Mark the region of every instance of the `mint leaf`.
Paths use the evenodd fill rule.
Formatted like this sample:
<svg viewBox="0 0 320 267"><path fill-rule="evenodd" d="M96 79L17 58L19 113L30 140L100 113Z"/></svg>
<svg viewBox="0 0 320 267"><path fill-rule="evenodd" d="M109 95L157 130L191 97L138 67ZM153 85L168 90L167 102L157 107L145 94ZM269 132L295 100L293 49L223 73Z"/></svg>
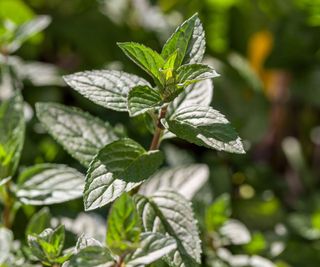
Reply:
<svg viewBox="0 0 320 267"><path fill-rule="evenodd" d="M145 80L135 75L127 73L121 71L111 70L96 70L92 71L88 71L75 73L76 74L67 75L63 77L66 83L71 87L82 95L90 100L95 103L106 108L114 110L123 112L127 111L127 96L130 89L138 85L143 85L150 86L150 84Z"/></svg>
<svg viewBox="0 0 320 267"><path fill-rule="evenodd" d="M128 266L138 266L150 264L163 257L167 255L178 247L174 238L158 233L149 232L141 233L141 246L133 253L129 256L126 260Z"/></svg>
<svg viewBox="0 0 320 267"><path fill-rule="evenodd" d="M27 22L17 27L15 30L12 42L9 43L7 47L4 48L9 52L12 53L19 49L24 42L47 27L50 23L52 19L48 16L42 15L43 16L38 16L34 19Z"/></svg>
<svg viewBox="0 0 320 267"><path fill-rule="evenodd" d="M0 180L5 179L14 174L17 168L19 162L24 141L25 125L23 109L23 101L22 97L20 93L16 93L13 97L9 99L2 102L0 106Z"/></svg>
<svg viewBox="0 0 320 267"><path fill-rule="evenodd" d="M106 248L98 246L90 246L83 249L78 253L72 257L68 265L66 266L71 267L89 267L108 266L113 266L115 263L115 261L110 253Z"/></svg>
<svg viewBox="0 0 320 267"><path fill-rule="evenodd" d="M194 83L207 79L211 79L219 76L215 70L209 66L208 65L198 64L186 64L188 65L183 65L177 69L177 78L178 86L184 87L193 83Z"/></svg>
<svg viewBox="0 0 320 267"><path fill-rule="evenodd" d="M198 18L197 14L196 14L184 22L181 26L179 26L169 39L167 41L164 46L162 50L161 55L164 59L166 59L178 49L179 49L178 55L176 61L177 66L180 66L185 56L189 46L189 44L193 34L195 23Z"/></svg>
<svg viewBox="0 0 320 267"><path fill-rule="evenodd" d="M163 70L171 70L171 71L175 69L177 66L178 68L177 63L177 58L179 54L179 49L178 49L170 55L166 60L163 66Z"/></svg>
<svg viewBox="0 0 320 267"><path fill-rule="evenodd" d="M97 240L93 238L89 237L86 237L83 233L78 239L75 248L76 252L78 252L87 247L95 246L102 247L102 244Z"/></svg>
<svg viewBox="0 0 320 267"><path fill-rule="evenodd" d="M190 85L180 94L176 97L174 101L169 104L168 108L167 117L170 117L176 111L182 108L183 108L187 107L191 105L208 106L211 104L213 95L213 85L211 80L204 80L197 83Z"/></svg>
<svg viewBox="0 0 320 267"><path fill-rule="evenodd" d="M136 116L144 113L150 110L152 110L156 108L160 108L162 104L162 98L159 92L156 90L147 86L137 86L132 89L129 93L128 98L128 108L130 116Z"/></svg>
<svg viewBox="0 0 320 267"><path fill-rule="evenodd" d="M27 236L31 234L39 234L46 229L50 227L51 223L50 224L51 218L51 217L49 209L46 207L44 208L43 208L32 216L28 224L25 232Z"/></svg>
<svg viewBox="0 0 320 267"><path fill-rule="evenodd" d="M158 150L152 151L147 151L137 143L131 139L125 138L111 143L101 149L91 164L87 174L84 195L85 210L91 210L105 205L117 198L124 192L127 192L137 186L155 172L162 163L163 159L162 153Z"/></svg>
<svg viewBox="0 0 320 267"><path fill-rule="evenodd" d="M16 192L16 196L22 203L30 205L47 205L65 202L71 200L81 197L83 191L85 178L83 174L74 169L64 165L52 164L40 164L26 169L19 177Z"/></svg>
<svg viewBox="0 0 320 267"><path fill-rule="evenodd" d="M210 107L206 107L195 105L191 105L191 106L180 109L168 119L164 123L168 130L179 137L197 145L215 149L221 151L225 151L233 153L245 153L241 140L224 115Z"/></svg>
<svg viewBox="0 0 320 267"><path fill-rule="evenodd" d="M172 168L164 168L156 173L141 186L139 193L149 196L153 194L159 190L163 190L168 189L174 190L182 195L186 198L190 200L195 194L205 183L208 179L209 175L209 170L207 166L203 164L192 164L187 166L180 166Z"/></svg>
<svg viewBox="0 0 320 267"><path fill-rule="evenodd" d="M139 246L140 240L140 231L141 233L140 220L138 214L136 210L135 204L131 197L125 192L122 196L115 201L112 207L108 217L107 231L107 235L106 242L109 248L117 254L120 255L124 253L135 249Z"/></svg>
<svg viewBox="0 0 320 267"><path fill-rule="evenodd" d="M167 118L169 118L178 110L182 108L187 107L191 105L208 106L211 104L213 95L213 85L211 80L204 80L197 83L190 85L179 94L174 100L174 101L169 104L167 114ZM175 135L167 130L165 130L162 139L166 139L175 137Z"/></svg>
<svg viewBox="0 0 320 267"><path fill-rule="evenodd" d="M37 257L41 261L46 264L49 265L56 262L56 260L61 256L62 250L64 246L65 236L65 229L62 225L57 228L53 230L49 228L45 230L38 235L33 234L28 236L28 244L31 250L33 256Z"/></svg>
<svg viewBox="0 0 320 267"><path fill-rule="evenodd" d="M155 51L141 44L136 43L132 42L125 42L123 43L118 43L118 45L125 54L135 63L153 77L157 85L161 84L160 83L161 78L160 74L160 70L163 66L165 62L163 58Z"/></svg>
<svg viewBox="0 0 320 267"><path fill-rule="evenodd" d="M140 195L136 195L135 198L137 209L141 217L143 226L145 231L156 232L170 236L176 240L177 245L177 249L170 253L166 258L170 266L184 266L188 267L195 266L200 262L201 247L200 240L196 223L191 207L191 203L182 196L174 191L160 190L150 197L145 197Z"/></svg>
<svg viewBox="0 0 320 267"><path fill-rule="evenodd" d="M194 23L194 26L192 36L189 42L185 57L183 62L184 64L193 63L199 63L202 61L205 51L206 42L205 41L205 35L203 27L201 22L199 18L197 17Z"/></svg>
<svg viewBox="0 0 320 267"><path fill-rule="evenodd" d="M13 234L10 230L3 227L0 227L0 242L1 246L0 253L0 265L4 264L10 256L11 247L13 242ZM7 265L3 265L5 266Z"/></svg>
<svg viewBox="0 0 320 267"><path fill-rule="evenodd" d="M94 157L102 147L118 138L112 127L108 124L84 112L79 109L67 107L63 105L51 103L37 103L36 108L38 118L52 136L65 148L67 152L85 166L88 166Z"/></svg>

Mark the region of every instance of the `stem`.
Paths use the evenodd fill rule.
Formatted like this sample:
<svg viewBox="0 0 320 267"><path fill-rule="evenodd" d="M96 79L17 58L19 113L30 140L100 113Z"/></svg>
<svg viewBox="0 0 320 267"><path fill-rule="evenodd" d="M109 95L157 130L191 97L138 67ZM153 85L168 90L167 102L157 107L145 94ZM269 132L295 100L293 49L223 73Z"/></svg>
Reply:
<svg viewBox="0 0 320 267"><path fill-rule="evenodd" d="M161 122L162 119L166 117L165 116L167 112L167 106L165 106L161 108L158 119L157 120L156 129L150 146L149 150L156 150L159 148L161 141L161 137L163 133L164 128Z"/></svg>

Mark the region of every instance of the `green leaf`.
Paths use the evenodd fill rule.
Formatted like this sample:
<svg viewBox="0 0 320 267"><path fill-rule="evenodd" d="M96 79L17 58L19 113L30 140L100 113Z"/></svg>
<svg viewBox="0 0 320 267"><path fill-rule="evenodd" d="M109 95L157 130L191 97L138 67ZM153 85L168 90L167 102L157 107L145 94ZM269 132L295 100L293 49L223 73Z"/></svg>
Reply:
<svg viewBox="0 0 320 267"><path fill-rule="evenodd" d="M200 262L201 249L200 240L196 223L191 207L191 203L182 196L174 191L160 190L150 197L145 197L140 195L136 195L135 198L137 209L141 217L143 226L146 231L155 232L170 236L175 239L178 248L171 253L166 258L170 266L188 267L195 266Z"/></svg>
<svg viewBox="0 0 320 267"><path fill-rule="evenodd" d="M104 147L97 155L90 165L90 167L87 174L84 195L84 204L86 210L91 210L105 205L114 200L124 192L128 192L134 188L141 184L141 182L153 174L162 163L163 159L162 153L158 150L152 151L147 151L137 143L131 139L125 138L114 142Z"/></svg>
<svg viewBox="0 0 320 267"><path fill-rule="evenodd" d="M77 241L75 249L78 252L87 247L96 246L102 247L102 244L97 240L93 238L89 237L87 237L83 234L82 234ZM94 230L96 230L95 228Z"/></svg>
<svg viewBox="0 0 320 267"><path fill-rule="evenodd" d="M214 69L207 65L199 64L186 64L188 65L183 65L177 69L177 78L178 86L184 87L193 83L208 79L211 79L219 76L217 73Z"/></svg>
<svg viewBox="0 0 320 267"><path fill-rule="evenodd" d="M228 194L224 194L220 196L219 196L211 206L206 210L205 221L206 225L206 229L209 231L215 231L219 228L230 218L231 214L231 208L230 197Z"/></svg>
<svg viewBox="0 0 320 267"><path fill-rule="evenodd" d="M26 236L33 234L39 234L42 232L46 229L50 227L51 223L50 224L51 219L51 215L49 210L46 206L45 208L43 208L32 216L26 228Z"/></svg>
<svg viewBox="0 0 320 267"><path fill-rule="evenodd" d="M163 66L163 70L169 70L173 71L177 66L178 68L176 61L177 63L177 58L179 53L179 49L178 49L170 55L165 62Z"/></svg>
<svg viewBox="0 0 320 267"><path fill-rule="evenodd" d="M150 264L163 257L167 255L177 248L177 245L175 239L169 236L166 236L162 234L150 232L146 232L141 234L141 246L135 252L128 256L125 260L127 262L126 266L138 266Z"/></svg>
<svg viewBox="0 0 320 267"><path fill-rule="evenodd" d="M28 168L19 176L16 192L15 191L17 197L22 203L30 205L47 205L61 203L81 197L83 191L85 178L83 174L74 169L64 165L52 164L40 164L32 167Z"/></svg>
<svg viewBox="0 0 320 267"><path fill-rule="evenodd" d="M36 105L37 115L39 119L48 131L66 150L66 151L86 167L88 166L94 157L102 147L118 138L112 127L108 124L76 108L70 108L63 105L51 103L37 103Z"/></svg>
<svg viewBox="0 0 320 267"><path fill-rule="evenodd" d="M64 246L65 236L65 230L62 225L54 230L49 228L44 230L43 232L38 235L28 235L28 244L31 250L32 254L36 257L41 261L47 263L54 263L57 258L61 255Z"/></svg>
<svg viewBox="0 0 320 267"><path fill-rule="evenodd" d="M111 70L96 70L92 71L79 72L74 74L68 75L63 77L67 84L78 92L82 95L90 100L95 103L106 108L114 110L123 112L127 111L127 97L128 93L131 88L139 85L143 85L150 86L150 84L145 80L135 75L126 73L121 71Z"/></svg>
<svg viewBox="0 0 320 267"><path fill-rule="evenodd" d="M206 44L205 39L205 33L201 22L199 18L197 17L194 23L194 26L192 36L189 42L185 57L183 63L186 64L191 63L191 64L195 63L199 63L202 61L205 51Z"/></svg>
<svg viewBox="0 0 320 267"><path fill-rule="evenodd" d="M187 107L191 105L208 106L211 104L213 95L213 85L211 80L204 80L197 83L190 85L177 97L175 99L168 107L167 117L170 117L176 111L183 108Z"/></svg>
<svg viewBox="0 0 320 267"><path fill-rule="evenodd" d="M128 108L130 116L136 116L144 113L150 110L152 110L156 108L160 108L163 103L162 98L159 92L156 90L147 86L138 86L136 87L135 87L129 92L128 97Z"/></svg>
<svg viewBox="0 0 320 267"><path fill-rule="evenodd" d="M135 249L139 246L140 240L141 226L140 228L141 223L138 214L136 210L135 204L131 197L125 192L122 196L115 201L112 207L108 217L107 231L107 235L106 242L109 248L117 254L120 255L127 252Z"/></svg>
<svg viewBox="0 0 320 267"><path fill-rule="evenodd" d="M50 23L52 19L48 16L43 15L35 18L17 27L14 34L13 39L13 40L5 49L10 53L14 52L19 49L24 42L47 27Z"/></svg>
<svg viewBox="0 0 320 267"><path fill-rule="evenodd" d="M153 194L159 190L170 189L175 191L181 194L186 198L190 200L195 194L205 183L208 179L209 175L209 170L207 166L203 164L193 164L184 166L184 165L172 168L164 168L156 173L141 186L139 193L149 196Z"/></svg>
<svg viewBox="0 0 320 267"><path fill-rule="evenodd" d="M25 125L23 109L23 100L21 95L18 93L8 100L2 102L0 106L0 180L5 179L14 174L17 168L19 162L24 141Z"/></svg>
<svg viewBox="0 0 320 267"><path fill-rule="evenodd" d="M197 83L190 85L179 94L174 100L174 101L169 104L167 114L167 118L169 118L178 110L182 108L187 107L191 105L208 106L211 104L213 95L213 85L211 80L204 80ZM166 139L171 138L176 136L165 129L162 139Z"/></svg>
<svg viewBox="0 0 320 267"><path fill-rule="evenodd" d="M0 242L1 246L0 253L0 266L5 263L8 258L9 258L12 244L13 242L13 235L11 231L5 228L1 227L0 228ZM5 264L4 266L6 266Z"/></svg>
<svg viewBox="0 0 320 267"><path fill-rule="evenodd" d="M135 63L153 77L157 85L161 84L160 83L161 77L160 69L164 66L165 60L155 51L141 44L136 43L132 42L126 42L122 43L118 43L118 45L125 54Z"/></svg>
<svg viewBox="0 0 320 267"><path fill-rule="evenodd" d="M176 61L177 66L180 66L183 61L184 58L188 49L190 41L192 37L196 20L198 19L198 15L196 14L184 22L181 26L179 26L169 39L167 41L164 46L162 50L161 55L164 59L166 59L171 55L178 49L179 49L178 55Z"/></svg>
<svg viewBox="0 0 320 267"><path fill-rule="evenodd" d="M116 263L115 262L109 251L106 248L98 246L90 246L83 249L78 253L72 257L68 265L68 267L85 267L112 266Z"/></svg>
<svg viewBox="0 0 320 267"><path fill-rule="evenodd" d="M195 105L191 105L191 106L180 109L168 119L166 120L164 124L169 131L175 134L179 137L197 145L215 149L221 151L225 151L233 153L245 153L241 140L224 115L210 107L207 107Z"/></svg>

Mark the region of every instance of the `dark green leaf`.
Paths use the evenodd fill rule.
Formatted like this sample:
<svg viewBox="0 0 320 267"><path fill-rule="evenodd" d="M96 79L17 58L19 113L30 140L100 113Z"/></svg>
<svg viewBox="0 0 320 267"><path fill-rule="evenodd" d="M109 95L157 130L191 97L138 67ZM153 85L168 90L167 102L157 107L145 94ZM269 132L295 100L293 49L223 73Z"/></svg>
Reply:
<svg viewBox="0 0 320 267"><path fill-rule="evenodd" d="M129 93L128 98L128 108L130 116L136 116L144 113L150 110L152 110L156 108L160 108L162 104L162 98L159 92L158 91L147 86L137 86L132 89Z"/></svg>
<svg viewBox="0 0 320 267"><path fill-rule="evenodd" d="M215 110L210 107L207 107L195 105L191 105L180 109L167 120L166 121L165 125L169 131L181 138L198 145L219 150L220 151L225 151L233 153L245 153L241 140L224 115Z"/></svg>
<svg viewBox="0 0 320 267"><path fill-rule="evenodd" d="M85 166L88 166L94 157L102 147L118 138L112 127L108 124L76 108L70 108L63 105L51 103L37 103L36 108L38 117L41 122L49 132L71 155Z"/></svg>
<svg viewBox="0 0 320 267"><path fill-rule="evenodd" d="M86 210L89 210L104 206L118 197L124 192L127 192L137 186L155 172L162 163L163 159L162 153L158 150L152 151L147 151L137 143L131 139L125 138L114 142L104 147L97 155L91 164L87 174L84 195L84 202Z"/></svg>
<svg viewBox="0 0 320 267"><path fill-rule="evenodd" d="M126 73L121 71L111 70L96 70L94 71L88 71L75 73L70 75L64 76L64 79L68 85L74 89L82 95L95 103L106 108L118 111L127 111L127 97L128 93L131 88L139 85L143 85L150 86L148 82L141 78L135 75Z"/></svg>

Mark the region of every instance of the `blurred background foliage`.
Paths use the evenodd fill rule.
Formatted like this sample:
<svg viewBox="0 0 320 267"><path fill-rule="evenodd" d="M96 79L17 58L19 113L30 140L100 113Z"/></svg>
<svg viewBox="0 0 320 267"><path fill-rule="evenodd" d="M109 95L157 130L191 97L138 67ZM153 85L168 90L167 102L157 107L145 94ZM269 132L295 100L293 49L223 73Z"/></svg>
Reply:
<svg viewBox="0 0 320 267"><path fill-rule="evenodd" d="M117 113L99 107L86 100L64 84L60 75L83 70L110 68L118 69L144 76L123 54L115 43L119 41L133 41L143 43L159 51L165 40L180 22L198 11L205 28L207 44L206 62L216 68L221 75L215 82L214 100L212 106L226 114L244 140L248 154L239 156L203 149L179 140L166 141L164 145L168 165L195 162L207 163L210 168L210 180L194 199L194 205L204 241L204 266L280 266L315 267L320 265L320 0L67 0L0 0L0 56L1 72L0 98L4 97L7 80L5 65L8 43L16 27L42 14L51 16L51 23L47 29L33 37L9 57L10 65L17 69L24 86L23 93L28 121L26 139L21 166L29 166L35 163L56 162L68 164L81 169L42 128L33 114L34 104L39 101L58 102L78 107L111 122L121 131L126 131L134 138L146 145L152 140L142 118L129 119L127 114ZM82 200L54 206L51 210L54 215L74 217L82 210ZM17 235L23 236L24 221L36 211L33 207L24 207L15 226Z"/></svg>

